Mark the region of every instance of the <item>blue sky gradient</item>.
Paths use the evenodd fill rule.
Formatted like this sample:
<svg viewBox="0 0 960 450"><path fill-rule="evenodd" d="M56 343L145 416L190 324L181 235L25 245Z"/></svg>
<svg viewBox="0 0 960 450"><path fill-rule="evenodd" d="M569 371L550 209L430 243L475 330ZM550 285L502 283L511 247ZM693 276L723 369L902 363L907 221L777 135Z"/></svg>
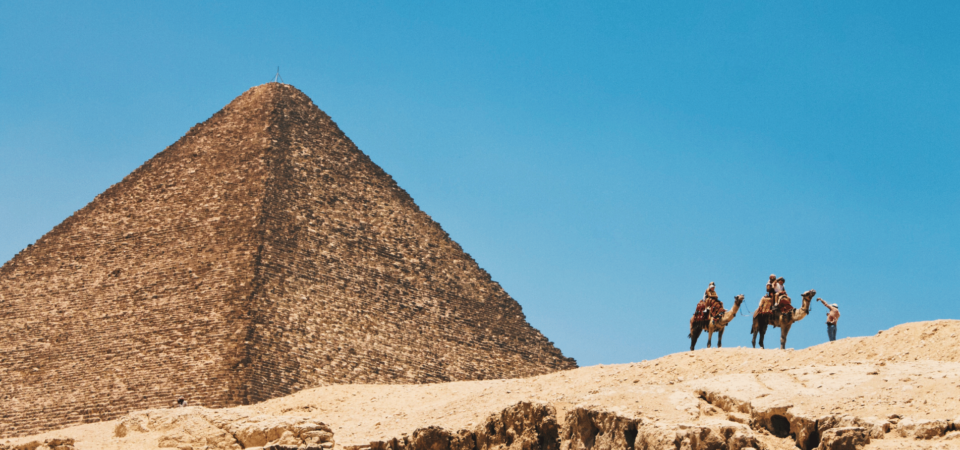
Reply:
<svg viewBox="0 0 960 450"><path fill-rule="evenodd" d="M9 258L250 87L270 80L277 65L284 79L309 95L523 306L530 322L583 365L637 361L687 349L687 321L708 282L715 281L723 301L743 292L752 312L771 271L783 276L796 300L806 288L841 306L840 337L871 334L902 322L960 317L953 288L960 275L960 3L954 2L347 2L0 2L0 261ZM788 346L801 348L825 341L824 308L815 304L811 317L793 327ZM725 346L749 345L749 319L744 315L729 325Z"/></svg>

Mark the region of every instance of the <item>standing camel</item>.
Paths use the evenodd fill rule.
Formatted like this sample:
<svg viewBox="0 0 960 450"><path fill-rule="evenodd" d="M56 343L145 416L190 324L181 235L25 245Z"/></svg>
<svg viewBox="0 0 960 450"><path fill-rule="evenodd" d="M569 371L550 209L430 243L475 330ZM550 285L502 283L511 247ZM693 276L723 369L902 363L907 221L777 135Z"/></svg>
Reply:
<svg viewBox="0 0 960 450"><path fill-rule="evenodd" d="M714 332L718 332L718 348L722 347L722 337L725 327L736 315L740 306L744 299L744 295L736 295L733 308L722 314L722 317L717 314L712 314L708 311L709 320L704 327L703 322L691 322L691 327L690 334L687 336L691 338L691 351L693 351L696 343L702 331L706 330L708 333L707 349L711 347L712 336Z"/></svg>
<svg viewBox="0 0 960 450"><path fill-rule="evenodd" d="M751 332L753 336L752 346L756 347L758 332L760 336L760 346L764 349L764 336L768 325L781 328L781 349L785 349L785 345L789 331L793 323L800 321L808 315L812 298L816 295L816 290L808 290L802 294L802 304L801 308L796 308L792 312L784 314L779 313L774 305L774 311L768 314L759 315L753 319L753 323Z"/></svg>

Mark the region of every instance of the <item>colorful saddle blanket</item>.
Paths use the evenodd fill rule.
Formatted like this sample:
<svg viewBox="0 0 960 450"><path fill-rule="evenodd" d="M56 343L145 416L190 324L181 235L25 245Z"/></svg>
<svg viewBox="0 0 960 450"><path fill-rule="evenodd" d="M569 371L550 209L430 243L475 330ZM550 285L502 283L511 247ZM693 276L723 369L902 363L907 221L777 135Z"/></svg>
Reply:
<svg viewBox="0 0 960 450"><path fill-rule="evenodd" d="M790 298L783 294L780 299L776 309L780 314L787 314L791 313L796 308L792 307Z"/></svg>
<svg viewBox="0 0 960 450"><path fill-rule="evenodd" d="M718 300L709 299L705 300L701 300L697 305L693 321L695 323L700 323L704 324L709 323L711 317L713 317L715 321L720 320L726 311L723 307L723 303Z"/></svg>

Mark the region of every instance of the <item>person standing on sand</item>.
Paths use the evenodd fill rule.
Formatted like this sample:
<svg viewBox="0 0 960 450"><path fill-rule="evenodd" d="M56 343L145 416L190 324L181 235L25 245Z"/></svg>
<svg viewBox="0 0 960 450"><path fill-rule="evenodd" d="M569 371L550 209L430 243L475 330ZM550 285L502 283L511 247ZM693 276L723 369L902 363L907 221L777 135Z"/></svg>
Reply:
<svg viewBox="0 0 960 450"><path fill-rule="evenodd" d="M827 304L821 297L816 299L829 309L827 316L827 325L828 337L830 341L836 341L837 323L840 315L837 303L831 304Z"/></svg>

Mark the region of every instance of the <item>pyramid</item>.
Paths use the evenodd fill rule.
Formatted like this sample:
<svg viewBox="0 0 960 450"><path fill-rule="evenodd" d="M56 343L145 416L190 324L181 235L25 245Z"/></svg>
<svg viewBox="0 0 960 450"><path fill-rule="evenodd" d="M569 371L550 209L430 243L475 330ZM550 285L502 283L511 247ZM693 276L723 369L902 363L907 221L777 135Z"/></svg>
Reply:
<svg viewBox="0 0 960 450"><path fill-rule="evenodd" d="M182 394L191 405L218 407L252 403L331 383L420 383L532 376L577 366L525 320L521 307L382 170L354 145L306 95L290 85L271 83L250 89L85 206L0 268L0 436L7 437L114 418L132 410L170 406Z"/></svg>

